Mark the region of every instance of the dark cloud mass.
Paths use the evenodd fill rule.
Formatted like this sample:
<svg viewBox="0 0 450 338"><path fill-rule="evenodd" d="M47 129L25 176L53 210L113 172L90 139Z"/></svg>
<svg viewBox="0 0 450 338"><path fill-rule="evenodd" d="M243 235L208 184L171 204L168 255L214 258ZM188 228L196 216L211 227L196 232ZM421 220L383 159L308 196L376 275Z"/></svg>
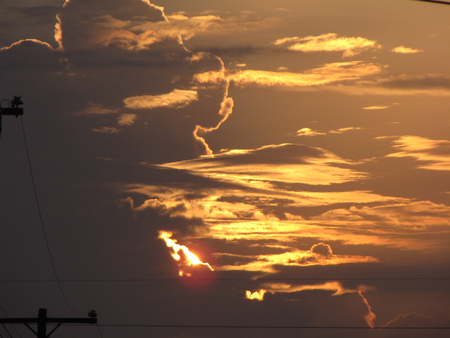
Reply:
<svg viewBox="0 0 450 338"><path fill-rule="evenodd" d="M0 0L9 16L0 20L0 73L1 113L16 95L23 99L24 117L2 116L0 147L0 309L2 318L35 317L39 308L47 308L51 317L84 317L91 308L97 310L99 327L62 325L51 336L80 337L230 337L395 337L407 331L408 337L448 337L450 230L449 87L447 16L429 4L400 1L387 5L375 0L350 5L327 0L321 5L309 0L271 2L143 0L40 0L29 4ZM0 326L0 336L27 337L33 335L25 325ZM401 46L402 53L391 53L393 46Z"/></svg>

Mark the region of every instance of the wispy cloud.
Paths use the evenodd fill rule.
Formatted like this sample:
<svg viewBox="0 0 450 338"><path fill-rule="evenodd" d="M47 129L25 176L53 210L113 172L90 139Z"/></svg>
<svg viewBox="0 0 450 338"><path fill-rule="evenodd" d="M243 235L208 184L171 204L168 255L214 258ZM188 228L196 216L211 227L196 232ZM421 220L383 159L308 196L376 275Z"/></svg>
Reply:
<svg viewBox="0 0 450 338"><path fill-rule="evenodd" d="M265 146L257 149L235 149L217 154L212 157L164 164L164 167L187 170L191 170L197 174L221 180L225 180L233 182L239 182L246 185L251 184L264 184L271 181L290 182L303 182L311 184L329 184L357 180L366 176L351 169L334 166L332 164L344 164L349 162L323 149L309 147L297 144L282 144Z"/></svg>
<svg viewBox="0 0 450 338"><path fill-rule="evenodd" d="M336 134L340 134L345 133L351 131L360 130L363 128L359 127L343 127L345 128L340 128L336 130L330 130L329 133Z"/></svg>
<svg viewBox="0 0 450 338"><path fill-rule="evenodd" d="M74 113L74 115L80 116L81 115L100 115L115 114L120 110L116 109L107 108L101 104L97 104L92 101L88 101L84 110L80 111Z"/></svg>
<svg viewBox="0 0 450 338"><path fill-rule="evenodd" d="M320 136L330 134L342 134L351 131L360 130L363 128L359 127L343 127L345 128L341 128L334 130L330 130L327 132L321 132L313 130L309 128L303 128L299 130L296 132L296 136Z"/></svg>
<svg viewBox="0 0 450 338"><path fill-rule="evenodd" d="M125 108L136 109L152 109L165 107L170 108L174 108L179 109L187 106L194 101L196 101L199 99L197 91L189 90L184 90L174 89L171 93L158 95L146 95L124 98Z"/></svg>
<svg viewBox="0 0 450 338"><path fill-rule="evenodd" d="M287 43L298 42L287 47L289 50L305 52L332 52L343 51L343 57L351 57L369 49L377 49L381 47L375 43L377 42L360 37L340 37L335 33L329 33L316 36L309 36L301 38L299 37L293 37L276 40L273 44L278 45Z"/></svg>
<svg viewBox="0 0 450 338"><path fill-rule="evenodd" d="M91 129L91 131L100 133L111 134L115 134L120 132L121 131L117 128L113 127L103 126L104 127L96 128Z"/></svg>
<svg viewBox="0 0 450 338"><path fill-rule="evenodd" d="M374 106L368 106L362 108L365 110L381 110L389 108L389 106L381 105L378 105Z"/></svg>
<svg viewBox="0 0 450 338"><path fill-rule="evenodd" d="M309 128L303 128L299 130L298 130L296 135L299 136L311 136L326 135L326 133L315 131Z"/></svg>
<svg viewBox="0 0 450 338"><path fill-rule="evenodd" d="M227 271L247 271L269 273L278 273L277 266L298 266L329 265L369 262L378 262L376 258L368 256L348 255L334 255L329 244L320 243L312 246L310 250L305 251L299 250L294 250L278 254L269 254L253 256L246 255L245 258L251 261L243 264L236 263L232 265L223 265L217 268L218 270Z"/></svg>
<svg viewBox="0 0 450 338"><path fill-rule="evenodd" d="M326 64L321 67L312 69L301 73L297 73L282 71L244 70L242 71L229 71L224 74L216 73L204 73L198 74L194 77L199 83L216 82L226 77L235 85L242 87L254 85L255 86L303 88L327 85L334 83L360 79L370 75L378 74L382 71L383 67L372 63L366 63L359 61L345 62Z"/></svg>
<svg viewBox="0 0 450 338"><path fill-rule="evenodd" d="M128 126L133 125L137 117L137 115L135 114L128 114L124 113L126 114L121 114L118 120L118 125L121 126Z"/></svg>
<svg viewBox="0 0 450 338"><path fill-rule="evenodd" d="M282 283L267 283L263 284L264 289L260 289L252 293L251 291L246 291L246 299L256 299L262 301L266 293L276 294L279 293L293 293L316 290L333 291L332 296L340 296L346 294L358 294L362 299L367 308L368 313L364 317L368 325L373 328L376 316L373 312L369 303L363 293L369 291L373 290L373 288L369 286L361 285L357 288L354 289L345 287L340 283L336 281L332 281L320 284L302 285L297 285Z"/></svg>
<svg viewBox="0 0 450 338"><path fill-rule="evenodd" d="M393 140L393 146L401 151L386 155L389 157L411 157L420 162L426 162L417 166L422 169L450 171L450 141L446 140L434 140L417 136L401 136ZM385 137L379 137L380 140Z"/></svg>
<svg viewBox="0 0 450 338"><path fill-rule="evenodd" d="M402 46L400 46L392 49L391 51L395 53L408 54L412 54L422 52L424 52L424 50L415 49Z"/></svg>

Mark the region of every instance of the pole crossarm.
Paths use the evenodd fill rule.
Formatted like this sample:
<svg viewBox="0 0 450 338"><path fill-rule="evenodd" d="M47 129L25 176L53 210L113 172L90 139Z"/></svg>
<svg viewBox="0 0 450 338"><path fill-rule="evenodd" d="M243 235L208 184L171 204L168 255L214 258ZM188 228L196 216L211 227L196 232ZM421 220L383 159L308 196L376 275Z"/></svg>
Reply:
<svg viewBox="0 0 450 338"><path fill-rule="evenodd" d="M11 115L16 116L23 115L23 108L0 108L0 115Z"/></svg>
<svg viewBox="0 0 450 338"><path fill-rule="evenodd" d="M97 318L53 318L49 317L44 320L48 323L77 323L96 324L97 322ZM5 324L26 323L38 323L40 319L36 318L0 318L0 324Z"/></svg>
<svg viewBox="0 0 450 338"><path fill-rule="evenodd" d="M42 307L39 311L38 318L0 318L0 324L11 324L22 323L34 333L36 334L37 338L49 338L52 333L64 323L77 323L92 324L96 324L97 322L95 311L92 310L89 314L90 318L59 318L47 317L47 310ZM58 324L47 335L47 324ZM37 332L32 328L28 325L33 323L37 324Z"/></svg>

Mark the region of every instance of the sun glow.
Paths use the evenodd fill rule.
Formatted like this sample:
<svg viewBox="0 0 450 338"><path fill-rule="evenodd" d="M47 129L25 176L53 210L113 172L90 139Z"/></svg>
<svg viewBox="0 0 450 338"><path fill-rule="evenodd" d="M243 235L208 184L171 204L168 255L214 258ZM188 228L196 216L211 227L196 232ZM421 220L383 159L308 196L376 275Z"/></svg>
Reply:
<svg viewBox="0 0 450 338"><path fill-rule="evenodd" d="M158 238L163 239L168 247L172 249L171 254L174 259L179 262L179 276L185 276L190 277L192 273L185 270L192 266L202 265L208 267L211 271L215 271L214 270L209 263L205 263L203 262L185 246L177 244L177 240L171 238L173 234L172 232L160 231Z"/></svg>

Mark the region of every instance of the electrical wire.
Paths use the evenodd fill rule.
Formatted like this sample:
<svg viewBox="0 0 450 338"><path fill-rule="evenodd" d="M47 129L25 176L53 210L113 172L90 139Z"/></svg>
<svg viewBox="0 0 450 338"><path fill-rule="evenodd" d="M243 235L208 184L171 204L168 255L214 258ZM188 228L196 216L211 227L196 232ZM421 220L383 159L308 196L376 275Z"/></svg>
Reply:
<svg viewBox="0 0 450 338"><path fill-rule="evenodd" d="M6 318L8 318L8 316L2 306L0 304L0 310L2 311ZM8 334L9 337L12 338L11 334L9 332L5 326L6 325L2 324L3 327ZM20 338L21 338L21 336L14 325L13 324L13 328L14 330Z"/></svg>
<svg viewBox="0 0 450 338"><path fill-rule="evenodd" d="M74 313L78 317L77 313L75 312L70 303L62 287L55 265L50 248L44 224L41 210L40 206L34 177L30 158L27 140L23 121L22 116L20 117L24 141L27 158L33 188L35 200L38 212L41 227L44 237L47 250L53 271L59 288L64 300L68 306L72 313Z"/></svg>
<svg viewBox="0 0 450 338"><path fill-rule="evenodd" d="M450 2L438 0L417 0L415 1L428 2L441 4L445 4L450 5Z"/></svg>
<svg viewBox="0 0 450 338"><path fill-rule="evenodd" d="M381 326L374 327L366 326L283 326L261 325L174 325L144 324L100 324L97 326L106 327L122 327L145 328L189 328L193 329L197 328L210 329L307 329L338 330L450 330L450 326L437 327L421 326L411 327L401 326L397 327ZM76 324L71 324L69 325L80 326Z"/></svg>
<svg viewBox="0 0 450 338"><path fill-rule="evenodd" d="M99 325L97 324L94 325L97 327L100 337L103 338L103 335Z"/></svg>
<svg viewBox="0 0 450 338"><path fill-rule="evenodd" d="M60 279L59 282L175 282L183 280L190 281L205 281L228 282L246 281L257 282L295 281L369 281L394 281L417 280L421 281L432 280L450 280L450 277L360 277L326 278L266 278L262 279L242 278L225 278L221 279L207 278L194 278L190 277L188 278L169 278L163 279L159 278L127 279ZM55 282L55 280L49 279L9 279L5 280L0 280L0 282Z"/></svg>

